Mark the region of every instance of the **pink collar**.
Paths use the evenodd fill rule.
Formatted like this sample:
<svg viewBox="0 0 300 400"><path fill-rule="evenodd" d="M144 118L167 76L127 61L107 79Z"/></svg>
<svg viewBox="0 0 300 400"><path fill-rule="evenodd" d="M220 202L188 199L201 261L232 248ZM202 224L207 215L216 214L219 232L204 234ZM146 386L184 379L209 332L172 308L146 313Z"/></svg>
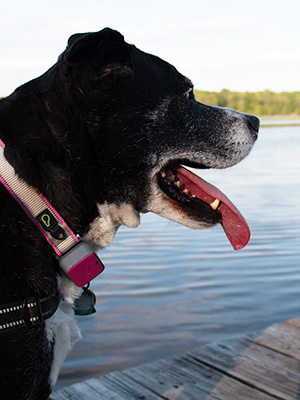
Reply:
<svg viewBox="0 0 300 400"><path fill-rule="evenodd" d="M74 282L77 286L81 287L87 284L105 269L101 261L91 248L88 243L82 241L80 237L74 233L61 216L43 195L35 188L29 185L17 175L13 167L7 160L4 155L5 145L0 138L0 181L29 217L36 225L47 241L52 247L59 261L60 266L63 270Z"/></svg>

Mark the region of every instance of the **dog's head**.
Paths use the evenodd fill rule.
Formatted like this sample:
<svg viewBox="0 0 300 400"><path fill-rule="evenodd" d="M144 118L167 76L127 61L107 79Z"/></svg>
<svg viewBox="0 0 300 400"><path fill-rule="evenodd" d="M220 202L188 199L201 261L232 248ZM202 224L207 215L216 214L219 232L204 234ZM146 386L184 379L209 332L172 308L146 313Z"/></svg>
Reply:
<svg viewBox="0 0 300 400"><path fill-rule="evenodd" d="M138 213L151 211L192 228L205 228L221 223L234 248L242 248L249 239L248 227L242 216L223 193L186 169L182 165L200 169L211 168L226 168L239 162L249 153L257 137L259 123L258 118L229 109L204 105L194 99L192 82L180 74L174 67L155 56L147 54L124 42L123 36L109 28L99 32L73 35L69 40L67 49L60 57L56 67L59 71L61 85L67 94L68 108L73 105L75 110L83 116L79 128L84 134L86 146L90 147L90 158L85 161L86 165L92 166L94 199L100 211L100 215L87 231L87 238L103 246L104 225L108 223L115 226L113 234L120 224L136 225Z"/></svg>

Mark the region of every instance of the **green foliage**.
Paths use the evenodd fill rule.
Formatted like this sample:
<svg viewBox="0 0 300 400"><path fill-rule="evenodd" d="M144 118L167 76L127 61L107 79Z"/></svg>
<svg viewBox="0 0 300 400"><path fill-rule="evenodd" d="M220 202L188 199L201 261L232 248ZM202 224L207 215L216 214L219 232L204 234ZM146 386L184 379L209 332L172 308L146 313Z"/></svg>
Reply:
<svg viewBox="0 0 300 400"><path fill-rule="evenodd" d="M235 109L239 111L261 116L263 115L267 116L280 115L300 116L300 91L290 92L283 92L279 93L268 90L265 90L261 92L235 92L225 89L221 90L223 91L217 92L204 91L196 90L194 91L197 102L198 101L205 104L231 108Z"/></svg>
<svg viewBox="0 0 300 400"><path fill-rule="evenodd" d="M260 92L234 92L224 89L220 92L212 92L195 90L195 96L198 101L205 104L214 105L231 108L244 112L257 115L288 115L292 114L296 115L300 115L300 92L284 92L278 93L267 90Z"/></svg>

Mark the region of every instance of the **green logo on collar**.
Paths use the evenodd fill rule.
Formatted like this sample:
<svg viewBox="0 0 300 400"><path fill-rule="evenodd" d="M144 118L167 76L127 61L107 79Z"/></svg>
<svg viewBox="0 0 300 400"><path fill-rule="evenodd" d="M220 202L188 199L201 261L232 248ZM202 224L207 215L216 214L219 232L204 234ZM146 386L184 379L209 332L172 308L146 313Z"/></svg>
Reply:
<svg viewBox="0 0 300 400"><path fill-rule="evenodd" d="M47 231L50 231L57 223L56 219L48 209L45 209L44 211L39 214L36 218L36 219L40 224L43 229Z"/></svg>
<svg viewBox="0 0 300 400"><path fill-rule="evenodd" d="M46 226L45 227L49 228L50 226L50 216L47 214L43 214L41 218L42 223Z"/></svg>

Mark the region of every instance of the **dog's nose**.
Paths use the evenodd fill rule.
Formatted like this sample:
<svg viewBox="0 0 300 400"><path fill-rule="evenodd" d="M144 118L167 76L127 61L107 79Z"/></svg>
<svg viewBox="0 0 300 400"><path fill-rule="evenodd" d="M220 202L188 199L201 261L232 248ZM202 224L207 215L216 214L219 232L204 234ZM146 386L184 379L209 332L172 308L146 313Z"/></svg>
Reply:
<svg viewBox="0 0 300 400"><path fill-rule="evenodd" d="M248 115L247 117L249 125L250 125L253 130L257 133L258 133L260 124L260 120L256 117L252 115Z"/></svg>

